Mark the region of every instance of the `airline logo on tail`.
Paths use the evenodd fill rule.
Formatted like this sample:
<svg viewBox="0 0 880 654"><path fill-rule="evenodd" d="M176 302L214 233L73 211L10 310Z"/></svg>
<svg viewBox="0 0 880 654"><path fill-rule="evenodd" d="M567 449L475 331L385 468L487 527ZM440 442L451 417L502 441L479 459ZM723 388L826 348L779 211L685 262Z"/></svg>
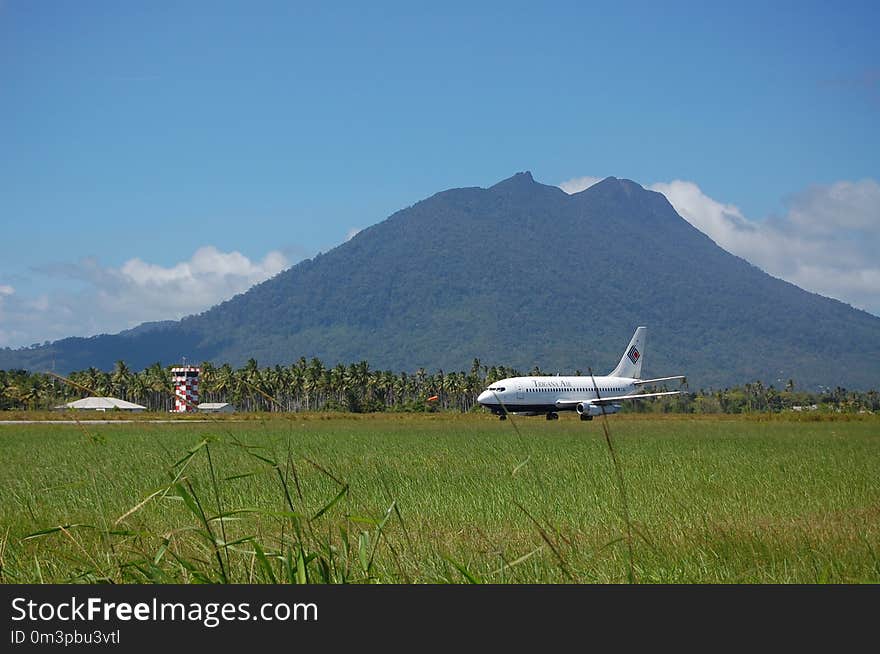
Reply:
<svg viewBox="0 0 880 654"><path fill-rule="evenodd" d="M640 356L640 354L634 345L632 346L628 352L627 355L633 364L636 364Z"/></svg>

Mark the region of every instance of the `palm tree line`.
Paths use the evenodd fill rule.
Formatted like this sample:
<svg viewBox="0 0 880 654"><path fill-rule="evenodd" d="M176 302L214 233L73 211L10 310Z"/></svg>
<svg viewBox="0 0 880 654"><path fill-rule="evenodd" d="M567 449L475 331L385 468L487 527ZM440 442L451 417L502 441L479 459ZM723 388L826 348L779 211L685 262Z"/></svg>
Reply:
<svg viewBox="0 0 880 654"><path fill-rule="evenodd" d="M476 358L470 371L428 372L422 367L413 373L373 370L367 361L346 365L326 366L319 358L301 358L289 366L260 367L253 358L240 368L234 368L228 363L216 366L210 362L202 362L199 382L200 402L229 402L239 410L278 412L336 410L357 412L392 411L456 410L466 412L474 408L476 396L490 383L519 373L514 369L502 366L485 366ZM47 409L88 395L109 396L140 404L152 411L170 411L174 402L174 387L170 368L156 363L139 372L132 371L121 359L110 372L90 368L68 374L69 384L48 374L19 371L0 371L0 409Z"/></svg>
<svg viewBox="0 0 880 654"><path fill-rule="evenodd" d="M285 412L334 410L355 412L444 410L466 412L475 408L477 395L490 384L501 379L520 375L520 371L504 366L487 366L475 358L469 371L429 372L422 367L413 373L371 369L367 361L328 367L319 359L302 357L291 365L260 368L256 360L251 359L241 368L204 362L200 365L200 402L228 402L241 411ZM141 404L151 411L168 412L174 407L174 390L171 369L157 362L139 372L132 371L121 359L109 373L92 367L69 374L67 383L51 375L20 370L0 371L0 410L45 410L87 395L110 396ZM794 380L790 380L779 390L757 381L721 390L701 390L672 397L631 403L627 411L657 413L730 413L777 412L791 410L829 410L853 412L880 412L880 394L875 390L860 392L839 387L810 392L796 390ZM546 375L536 366L527 374Z"/></svg>

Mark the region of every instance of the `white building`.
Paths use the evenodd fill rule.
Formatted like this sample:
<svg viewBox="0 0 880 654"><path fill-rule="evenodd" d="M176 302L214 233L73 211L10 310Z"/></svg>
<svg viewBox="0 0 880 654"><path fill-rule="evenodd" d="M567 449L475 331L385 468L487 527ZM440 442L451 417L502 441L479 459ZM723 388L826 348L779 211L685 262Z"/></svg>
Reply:
<svg viewBox="0 0 880 654"><path fill-rule="evenodd" d="M114 410L114 409L130 411L144 411L146 407L116 398L108 397L88 397L55 407L60 410L67 409L102 411Z"/></svg>
<svg viewBox="0 0 880 654"><path fill-rule="evenodd" d="M200 403L198 406L198 412L223 413L231 413L235 412L235 407L228 403Z"/></svg>

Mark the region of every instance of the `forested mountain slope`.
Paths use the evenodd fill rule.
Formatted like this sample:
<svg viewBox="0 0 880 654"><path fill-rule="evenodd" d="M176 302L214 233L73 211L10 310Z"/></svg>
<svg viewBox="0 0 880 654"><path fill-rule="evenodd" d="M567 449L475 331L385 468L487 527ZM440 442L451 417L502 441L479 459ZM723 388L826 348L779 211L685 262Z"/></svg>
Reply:
<svg viewBox="0 0 880 654"><path fill-rule="evenodd" d="M289 363L301 356L322 358L327 365L366 359L372 367L399 370L469 368L473 359L530 369L607 372L613 367L636 326L649 326L645 374L688 373L692 385L717 387L757 379L780 386L792 378L801 386L877 387L880 376L880 318L774 278L721 248L679 216L663 196L627 180L609 178L575 195L535 182L529 173L520 173L491 187L446 190L396 213L329 252L300 263L269 280L197 316L114 335L65 339L37 349L0 351L0 368L59 369L108 368L119 358L136 370L156 361L209 360L239 365L253 356L262 364Z"/></svg>

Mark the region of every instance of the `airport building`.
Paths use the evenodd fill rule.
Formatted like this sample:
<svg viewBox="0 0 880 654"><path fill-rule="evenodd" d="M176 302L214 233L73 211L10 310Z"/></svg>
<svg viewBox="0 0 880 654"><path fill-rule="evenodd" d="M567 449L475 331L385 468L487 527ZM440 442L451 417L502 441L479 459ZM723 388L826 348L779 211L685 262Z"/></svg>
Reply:
<svg viewBox="0 0 880 654"><path fill-rule="evenodd" d="M55 407L56 410L64 410L68 409L77 410L105 411L112 410L137 411L145 411L146 407L130 402L116 398L108 397L96 397L92 396Z"/></svg>

